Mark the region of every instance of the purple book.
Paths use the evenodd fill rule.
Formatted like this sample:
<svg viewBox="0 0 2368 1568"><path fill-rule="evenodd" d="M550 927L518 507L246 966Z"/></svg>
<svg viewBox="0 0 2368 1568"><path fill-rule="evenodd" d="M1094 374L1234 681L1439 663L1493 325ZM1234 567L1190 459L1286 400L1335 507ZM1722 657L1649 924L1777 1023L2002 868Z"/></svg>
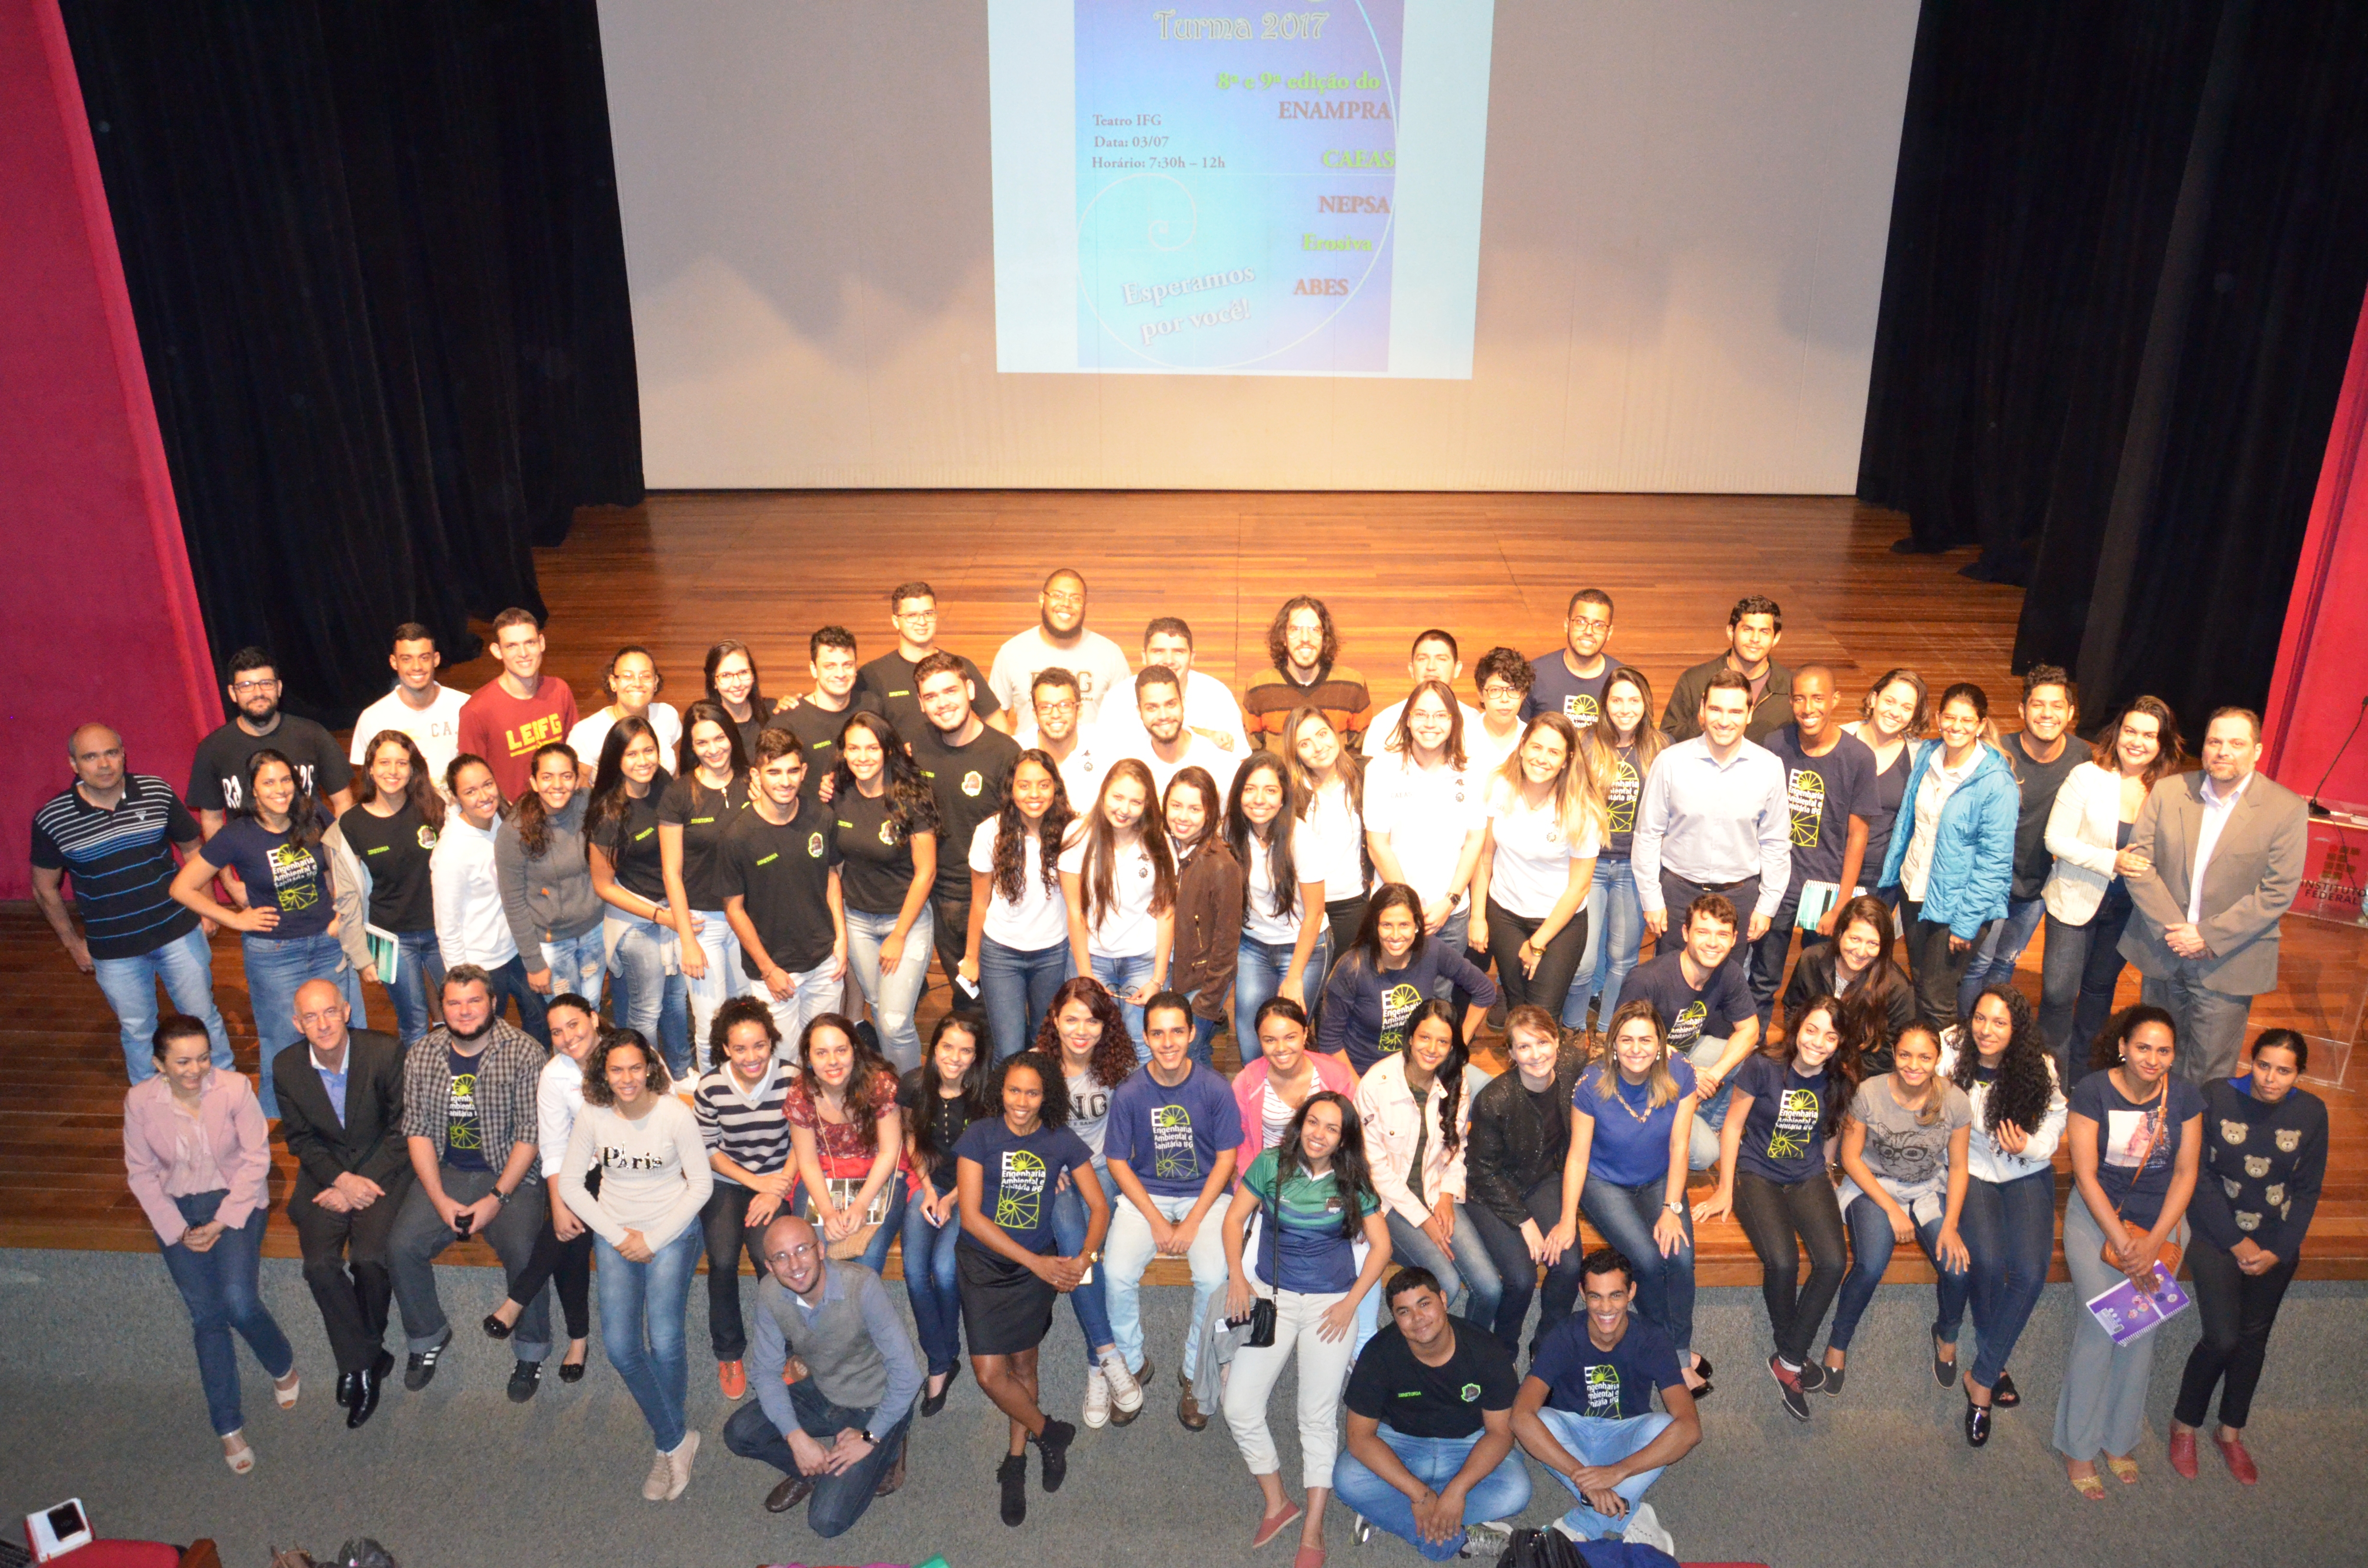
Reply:
<svg viewBox="0 0 2368 1568"><path fill-rule="evenodd" d="M2152 1295L2141 1293L2134 1283L2124 1278L2112 1289L2087 1301L2087 1308L2118 1345L2125 1345L2153 1331L2190 1304L2190 1297L2158 1261L2154 1267L2157 1291Z"/></svg>

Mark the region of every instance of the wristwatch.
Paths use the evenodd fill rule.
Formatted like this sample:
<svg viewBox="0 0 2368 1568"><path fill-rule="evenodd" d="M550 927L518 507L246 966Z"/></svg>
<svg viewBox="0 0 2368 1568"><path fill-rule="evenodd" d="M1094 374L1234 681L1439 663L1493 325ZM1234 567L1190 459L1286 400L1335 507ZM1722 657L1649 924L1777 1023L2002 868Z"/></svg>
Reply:
<svg viewBox="0 0 2368 1568"><path fill-rule="evenodd" d="M1665 1209L1669 1212L1682 1216L1685 1210L1685 1203L1681 1200L1665 1203Z"/></svg>
<svg viewBox="0 0 2368 1568"><path fill-rule="evenodd" d="M514 1196L514 1192L504 1192L496 1187L493 1189L494 1193L501 1206L507 1207Z"/></svg>
<svg viewBox="0 0 2368 1568"><path fill-rule="evenodd" d="M880 1437L876 1436L869 1427L865 1426L860 1429L860 1435L868 1445L875 1448L879 1446L882 1440Z"/></svg>

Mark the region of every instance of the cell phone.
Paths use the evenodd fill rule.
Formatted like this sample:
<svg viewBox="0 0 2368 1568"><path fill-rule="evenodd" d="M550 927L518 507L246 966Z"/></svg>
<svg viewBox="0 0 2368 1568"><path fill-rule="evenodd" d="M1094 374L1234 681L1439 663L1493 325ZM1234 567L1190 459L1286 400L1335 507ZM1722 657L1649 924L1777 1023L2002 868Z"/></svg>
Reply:
<svg viewBox="0 0 2368 1568"><path fill-rule="evenodd" d="M981 993L978 984L962 977L958 971L954 977L956 985L963 994L974 1000L980 996Z"/></svg>
<svg viewBox="0 0 2368 1568"><path fill-rule="evenodd" d="M464 1208L457 1217L456 1223L456 1233L462 1237L468 1236L473 1228L474 1217L472 1210Z"/></svg>

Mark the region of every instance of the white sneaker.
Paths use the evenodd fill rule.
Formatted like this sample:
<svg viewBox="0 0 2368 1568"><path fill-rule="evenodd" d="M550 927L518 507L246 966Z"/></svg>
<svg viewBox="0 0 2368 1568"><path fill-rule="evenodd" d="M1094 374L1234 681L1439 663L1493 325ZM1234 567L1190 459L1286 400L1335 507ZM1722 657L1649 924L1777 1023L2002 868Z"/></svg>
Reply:
<svg viewBox="0 0 2368 1568"><path fill-rule="evenodd" d="M1144 1406L1144 1395L1139 1381L1128 1369L1121 1353L1114 1348L1105 1352L1097 1371L1108 1385L1110 1398L1121 1425L1128 1424Z"/></svg>
<svg viewBox="0 0 2368 1568"><path fill-rule="evenodd" d="M1573 1542L1580 1542L1589 1539L1579 1534L1570 1524L1566 1517L1558 1517L1552 1521L1550 1528L1558 1532Z"/></svg>
<svg viewBox="0 0 2368 1568"><path fill-rule="evenodd" d="M1096 1429L1103 1428L1110 1419L1111 1393L1103 1367L1098 1366L1089 1371L1086 1385L1083 1405L1082 1419L1087 1427Z"/></svg>
<svg viewBox="0 0 2368 1568"><path fill-rule="evenodd" d="M1660 1524L1655 1512L1649 1505L1640 1505L1632 1512L1622 1540L1654 1548L1675 1557L1673 1538Z"/></svg>

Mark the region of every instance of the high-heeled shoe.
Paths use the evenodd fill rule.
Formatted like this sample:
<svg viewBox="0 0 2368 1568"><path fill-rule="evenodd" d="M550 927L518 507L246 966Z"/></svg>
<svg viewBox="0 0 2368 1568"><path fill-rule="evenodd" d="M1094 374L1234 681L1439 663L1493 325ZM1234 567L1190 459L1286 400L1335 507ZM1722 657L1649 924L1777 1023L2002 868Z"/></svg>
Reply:
<svg viewBox="0 0 2368 1568"><path fill-rule="evenodd" d="M291 1409L297 1404L301 1392L301 1379L292 1369L285 1384L281 1384L275 1381L273 1391L275 1401L280 1409Z"/></svg>
<svg viewBox="0 0 2368 1568"><path fill-rule="evenodd" d="M245 1438L242 1431L226 1435L238 1439L238 1447L233 1449L226 1449L223 1456L226 1465L235 1473L243 1476L252 1472L256 1464L256 1457L253 1449Z"/></svg>

